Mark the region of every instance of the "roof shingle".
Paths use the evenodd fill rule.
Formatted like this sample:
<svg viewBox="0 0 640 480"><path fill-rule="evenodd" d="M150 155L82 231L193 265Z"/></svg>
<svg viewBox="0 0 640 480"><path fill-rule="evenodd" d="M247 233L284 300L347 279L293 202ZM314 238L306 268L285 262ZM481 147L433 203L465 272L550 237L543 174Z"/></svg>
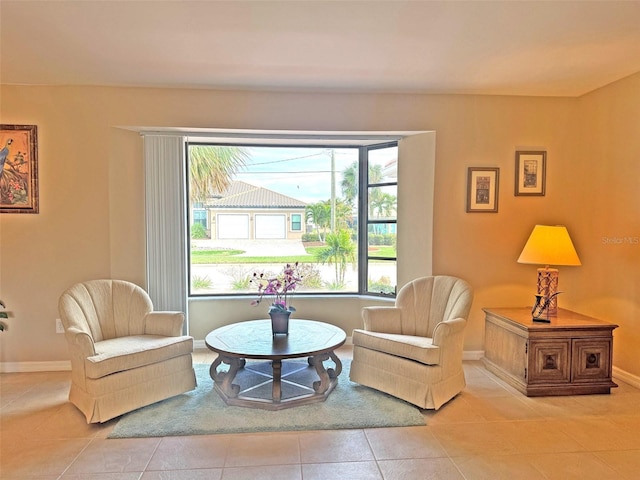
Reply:
<svg viewBox="0 0 640 480"><path fill-rule="evenodd" d="M230 208L304 208L307 203L262 187L256 186L240 181L234 181L220 196L210 197L208 204L211 207L219 208L223 207Z"/></svg>

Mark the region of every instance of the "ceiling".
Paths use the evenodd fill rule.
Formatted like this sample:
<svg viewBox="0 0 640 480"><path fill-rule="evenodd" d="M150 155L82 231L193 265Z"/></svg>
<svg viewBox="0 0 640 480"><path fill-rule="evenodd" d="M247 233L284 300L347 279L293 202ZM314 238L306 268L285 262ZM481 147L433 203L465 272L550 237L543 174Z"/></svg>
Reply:
<svg viewBox="0 0 640 480"><path fill-rule="evenodd" d="M554 96L578 96L640 71L640 1L308 1L160 1L156 0L102 1L0 1L0 82L4 84L91 85L337 92L448 93Z"/></svg>

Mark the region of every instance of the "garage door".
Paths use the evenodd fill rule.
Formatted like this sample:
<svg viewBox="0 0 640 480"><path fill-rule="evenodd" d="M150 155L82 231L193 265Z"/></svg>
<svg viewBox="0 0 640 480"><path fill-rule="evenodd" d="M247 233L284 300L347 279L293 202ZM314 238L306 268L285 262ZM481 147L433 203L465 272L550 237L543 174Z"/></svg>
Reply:
<svg viewBox="0 0 640 480"><path fill-rule="evenodd" d="M258 239L286 239L286 215L282 214L278 215L257 214L259 215L255 215L255 237Z"/></svg>
<svg viewBox="0 0 640 480"><path fill-rule="evenodd" d="M245 214L219 214L217 217L217 238L222 239L249 239L249 215Z"/></svg>

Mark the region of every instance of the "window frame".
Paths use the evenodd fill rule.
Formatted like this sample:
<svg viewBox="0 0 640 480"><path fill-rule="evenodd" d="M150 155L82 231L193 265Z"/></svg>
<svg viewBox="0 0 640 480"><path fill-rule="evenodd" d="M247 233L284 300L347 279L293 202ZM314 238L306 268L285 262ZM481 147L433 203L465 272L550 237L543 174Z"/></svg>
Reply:
<svg viewBox="0 0 640 480"><path fill-rule="evenodd" d="M302 232L303 230L303 221L302 223L303 215L301 214L293 213L291 214L290 223L290 230L293 232ZM294 222L294 217L298 217L298 220ZM298 225L298 228L295 228L294 225Z"/></svg>
<svg viewBox="0 0 640 480"><path fill-rule="evenodd" d="M368 254L368 237L370 225L384 224L386 225L391 224L396 225L396 236L398 229L398 218L397 211L395 220L383 219L385 220L372 220L369 215L369 189L376 187L394 186L398 187L397 175L395 182L387 182L369 183L369 151L394 147L399 147L399 141L391 141L382 143L360 147L359 183L358 236L359 258L358 262L359 268L359 295L377 296L385 298L394 298L397 291L397 280L394 294L388 294L369 290L369 263L371 260L380 261L394 261L396 265L396 276L397 274L397 241L396 244L396 257L373 257Z"/></svg>
<svg viewBox="0 0 640 480"><path fill-rule="evenodd" d="M396 268L396 292L397 290L397 246L396 257L372 257L367 254L368 246L368 225L373 224L395 224L397 233L397 212L395 220L385 220L369 221L368 192L369 187L386 186L397 186L399 182L385 182L368 185L369 151L374 150L399 146L399 140L380 139L380 143L376 143L364 145L357 143L352 144L334 143L330 141L322 144L289 142L285 139L279 142L266 144L240 141L232 142L219 142L206 139L191 140L187 139L184 146L185 152L184 157L185 173L184 177L186 200L185 204L187 245L190 245L191 224L194 220L191 213L192 207L189 198L189 145L233 146L242 147L297 148L320 148L351 149L358 150L358 226L357 230L358 240L358 287L357 291L342 292L329 290L318 292L304 292L304 296L375 296L385 298L395 298L395 292L391 294L368 291L368 283L369 261L394 261ZM186 251L187 277L186 291L188 299L224 297L233 297L240 298L250 296L252 294L227 292L221 293L192 293L192 268L190 248ZM304 218L301 218L301 230L291 231L304 231ZM292 228L292 222L290 218L288 227Z"/></svg>

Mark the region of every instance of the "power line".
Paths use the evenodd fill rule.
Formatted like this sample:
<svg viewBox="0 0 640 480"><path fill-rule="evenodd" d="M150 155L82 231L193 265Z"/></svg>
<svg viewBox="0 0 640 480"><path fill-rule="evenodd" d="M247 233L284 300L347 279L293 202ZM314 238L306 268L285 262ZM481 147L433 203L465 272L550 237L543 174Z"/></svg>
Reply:
<svg viewBox="0 0 640 480"><path fill-rule="evenodd" d="M303 159L322 155L327 152L324 149L323 151L316 153L308 155L290 158L278 160L268 161L266 162L252 163L251 166L258 165L265 165L269 164L286 162Z"/></svg>
<svg viewBox="0 0 640 480"><path fill-rule="evenodd" d="M290 170L286 171L274 171L268 170L270 171L249 171L239 172L235 175L242 175L257 174L261 175L274 174L309 174L328 173L332 172L329 170L314 170L294 171Z"/></svg>

